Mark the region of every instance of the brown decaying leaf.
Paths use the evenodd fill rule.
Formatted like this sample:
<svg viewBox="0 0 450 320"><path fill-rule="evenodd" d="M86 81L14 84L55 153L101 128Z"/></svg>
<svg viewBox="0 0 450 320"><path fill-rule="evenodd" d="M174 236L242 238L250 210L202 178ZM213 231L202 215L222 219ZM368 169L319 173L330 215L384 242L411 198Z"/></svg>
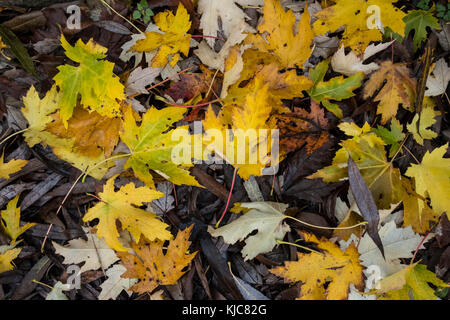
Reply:
<svg viewBox="0 0 450 320"><path fill-rule="evenodd" d="M211 87L212 90L217 93L218 91L218 87L217 76L213 83L214 76L215 72L202 65L200 67L202 73L185 73L180 75L180 80L171 84L169 88L165 92L170 96L176 101L179 99L189 100L203 93L207 93Z"/></svg>
<svg viewBox="0 0 450 320"><path fill-rule="evenodd" d="M163 248L164 242L159 240L148 243L143 237L138 245L132 243L132 248L137 255L127 253L119 252L118 255L127 270L122 276L124 278L136 278L141 280L130 288L131 291L139 293L151 292L160 285L168 285L175 284L178 280L186 271L182 271L192 260L195 256L197 252L187 254L190 244L189 238L193 225L182 231L179 231L176 238L170 242L164 255Z"/></svg>
<svg viewBox="0 0 450 320"><path fill-rule="evenodd" d="M296 150L306 145L307 154L310 154L322 146L328 140L329 136L328 132L326 131L328 122L324 115L324 111L315 101L311 100L311 112L309 112L304 109L298 108L294 108L294 112L285 114L277 115L278 125L280 132L280 146L288 152Z"/></svg>

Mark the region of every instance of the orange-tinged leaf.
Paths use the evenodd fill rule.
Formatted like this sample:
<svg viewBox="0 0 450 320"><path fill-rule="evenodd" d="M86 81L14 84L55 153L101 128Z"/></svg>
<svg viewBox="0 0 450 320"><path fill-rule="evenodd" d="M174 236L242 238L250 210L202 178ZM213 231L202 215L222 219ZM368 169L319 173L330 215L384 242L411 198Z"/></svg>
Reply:
<svg viewBox="0 0 450 320"><path fill-rule="evenodd" d="M101 179L105 174L112 163L104 163L105 155L101 153L95 155L91 154L87 155L79 153L82 148L74 148L74 142L75 138L67 134L63 137L46 130L55 117L55 113L59 108L62 95L57 90L55 85L47 93L43 99L40 98L34 87L30 88L23 100L25 107L20 110L29 123L28 129L24 132L25 140L30 147L41 142L44 146L48 145L52 147L55 154L75 167L83 171L89 168L89 175L97 179ZM88 128L83 129L88 131Z"/></svg>
<svg viewBox="0 0 450 320"><path fill-rule="evenodd" d="M155 23L162 32L145 32L146 38L138 41L136 43L131 49L140 52L149 52L154 50L158 50L152 61L152 68L164 67L168 62L173 68L180 58L180 52L187 56L189 49L191 35L187 33L191 26L188 13L184 6L180 3L174 16L171 11L167 11L157 14L154 19Z"/></svg>
<svg viewBox="0 0 450 320"><path fill-rule="evenodd" d="M125 253L117 253L127 270L122 276L124 278L135 278L141 280L130 288L131 291L139 293L151 292L160 285L167 285L176 284L177 280L187 271L182 271L192 260L195 256L197 252L191 253L187 253L191 243L189 239L193 225L182 231L178 232L177 236L174 240L170 241L164 254L163 249L164 241L154 241L149 243L142 239L139 244L133 244L132 247L135 254Z"/></svg>
<svg viewBox="0 0 450 320"><path fill-rule="evenodd" d="M382 85L385 80L387 81L374 99L374 101L379 101L377 113L382 115L382 123L385 123L396 115L398 109L398 105L401 104L406 109L412 111L415 97L416 80L409 75L409 70L404 63L393 63L390 61L385 61L380 64L380 69L372 74L363 91L364 97L366 99L373 95Z"/></svg>
<svg viewBox="0 0 450 320"><path fill-rule="evenodd" d="M155 199L161 198L164 194L160 192L147 187L142 187L136 188L133 182L121 187L118 191L114 191L114 182L116 175L107 181L102 192L97 195L102 200L89 210L83 218L84 222L91 221L95 219L100 219L97 228L97 236L104 239L108 246L117 251L128 251L118 240L119 232L116 225L116 221L120 221L122 229L127 229L138 243L142 235L151 240L159 239L164 240L168 240L172 238L171 233L165 229L169 226L158 219L155 214L139 208L145 202L150 202Z"/></svg>
<svg viewBox="0 0 450 320"><path fill-rule="evenodd" d="M363 54L366 47L372 41L378 41L382 40L382 36L381 27L387 27L404 37L405 22L401 19L407 15L400 10L392 5L398 0L335 0L336 4L326 8L315 14L318 20L314 22L313 27L316 34L323 34L329 31L333 32L345 24L345 30L343 36L343 42L346 47L351 47L357 54Z"/></svg>
<svg viewBox="0 0 450 320"><path fill-rule="evenodd" d="M298 27L298 32L293 31L296 20L294 13L290 10L285 12L279 0L266 0L263 8L264 18L264 22L258 26L258 30L261 34L267 32L266 40L263 39L261 35L254 35L250 34L246 39L246 43L250 43L260 51L269 52L275 55L281 67L286 68L290 68L295 67L302 68L304 64L310 56L312 52L311 47L314 35L310 25L310 15L307 9L306 2L304 12L301 17Z"/></svg>
<svg viewBox="0 0 450 320"><path fill-rule="evenodd" d="M270 270L270 272L283 278L286 282L291 283L302 282L300 295L299 299L310 300L326 299L329 300L342 300L348 298L349 287L352 282L357 289L362 289L364 285L363 274L362 272L363 268L360 264L358 252L354 244L350 245L344 252L335 244L326 239L318 239L313 234L303 233L306 242L312 242L316 244L321 253L314 252L308 253L298 253L298 261L286 261L284 266L278 267ZM325 289L325 284L329 282L328 286Z"/></svg>
<svg viewBox="0 0 450 320"><path fill-rule="evenodd" d="M119 134L121 123L120 118L111 118L102 116L97 112L90 112L80 107L76 107L71 118L69 119L67 129L65 128L58 112L52 115L54 121L47 125L46 130L47 131L62 139L73 139L73 151L81 155L95 158L103 154L107 157L111 155L119 140Z"/></svg>
<svg viewBox="0 0 450 320"><path fill-rule="evenodd" d="M20 160L10 160L9 162L5 163L4 162L4 153L0 158L0 179L9 179L10 175L15 173L19 171L26 165L28 161L19 159Z"/></svg>

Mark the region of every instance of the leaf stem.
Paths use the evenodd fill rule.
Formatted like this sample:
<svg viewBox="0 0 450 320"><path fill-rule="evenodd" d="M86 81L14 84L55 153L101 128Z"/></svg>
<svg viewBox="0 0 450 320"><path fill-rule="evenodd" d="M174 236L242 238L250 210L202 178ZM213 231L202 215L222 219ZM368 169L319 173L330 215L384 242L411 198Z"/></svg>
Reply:
<svg viewBox="0 0 450 320"><path fill-rule="evenodd" d="M307 226L319 229L334 230L345 230L352 229L359 226L368 224L368 222L366 221L350 226L344 227L325 227L311 224L298 219L291 216L286 216L286 218L289 218Z"/></svg>
<svg viewBox="0 0 450 320"><path fill-rule="evenodd" d="M8 136L0 142L0 146L2 144L11 138L15 136L28 130L30 129L28 128L21 130L14 133Z"/></svg>
<svg viewBox="0 0 450 320"><path fill-rule="evenodd" d="M276 240L278 244L285 244L295 246L305 250L320 254L324 254L322 252L303 246L299 245L295 243L288 242L277 239L278 240Z"/></svg>

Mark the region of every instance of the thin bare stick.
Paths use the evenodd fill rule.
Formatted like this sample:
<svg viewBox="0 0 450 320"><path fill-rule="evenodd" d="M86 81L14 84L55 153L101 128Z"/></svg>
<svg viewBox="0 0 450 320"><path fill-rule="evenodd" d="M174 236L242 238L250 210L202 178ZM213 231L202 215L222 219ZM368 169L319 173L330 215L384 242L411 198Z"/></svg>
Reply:
<svg viewBox="0 0 450 320"><path fill-rule="evenodd" d="M139 32L139 33L144 34L144 32L143 32L138 28L129 20L125 17L123 16L119 13L113 8L105 1L103 0L99 0L100 2L111 10L116 14L127 22Z"/></svg>

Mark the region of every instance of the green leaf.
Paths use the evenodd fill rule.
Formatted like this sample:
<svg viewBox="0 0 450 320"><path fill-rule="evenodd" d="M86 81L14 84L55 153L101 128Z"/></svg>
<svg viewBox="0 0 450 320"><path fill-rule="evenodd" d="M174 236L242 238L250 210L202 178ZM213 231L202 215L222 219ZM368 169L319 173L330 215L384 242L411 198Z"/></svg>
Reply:
<svg viewBox="0 0 450 320"><path fill-rule="evenodd" d="M426 28L428 27L440 30L441 28L439 24L438 19L433 16L431 12L422 10L411 10L407 16L402 19L406 23L405 28L405 38L409 35L412 30L414 30L414 35L413 39L414 47L415 52L427 37L427 32Z"/></svg>
<svg viewBox="0 0 450 320"><path fill-rule="evenodd" d="M37 77L38 75L34 66L34 64L26 49L21 42L17 37L12 31L5 27L0 25L0 35L3 41L9 48L14 56L15 56L26 71Z"/></svg>
<svg viewBox="0 0 450 320"><path fill-rule="evenodd" d="M148 7L145 11L145 15L149 18L154 15L153 11L149 8Z"/></svg>
<svg viewBox="0 0 450 320"><path fill-rule="evenodd" d="M339 118L343 117L342 112L337 104L330 102L332 100L340 101L354 96L353 90L361 86L361 82L364 78L364 74L360 72L350 77L346 78L342 76L332 78L328 81L322 81L325 75L330 61L326 60L319 63L310 73L310 79L314 82L314 86L307 91L311 98L318 103L322 103L325 108Z"/></svg>
<svg viewBox="0 0 450 320"><path fill-rule="evenodd" d="M399 121L392 117L390 128L390 130L382 126L378 126L377 128L372 128L372 131L376 133L380 138L382 138L385 143L391 145L390 150L389 156L392 157L398 150L400 146L400 142L404 139L405 135L402 130L403 128Z"/></svg>
<svg viewBox="0 0 450 320"><path fill-rule="evenodd" d="M140 125L137 124L132 112L130 108L125 111L124 116L123 129L121 133L121 139L129 147L131 155L124 166L126 169L131 167L137 177L151 187L154 187L154 182L152 177L151 170L157 173L175 184L185 184L189 185L200 186L193 176L190 175L188 171L179 166L173 161L172 154L173 149L180 146L184 141L186 148L191 148L191 136L188 135L188 126L179 126L176 130L185 130L188 141L183 140L181 143L172 139L172 135L173 131L168 130L174 122L181 120L185 112L184 108L168 107L159 110L152 106L143 116Z"/></svg>
<svg viewBox="0 0 450 320"><path fill-rule="evenodd" d="M133 12L133 19L137 19L141 18L141 12L137 10L136 10L134 11Z"/></svg>

